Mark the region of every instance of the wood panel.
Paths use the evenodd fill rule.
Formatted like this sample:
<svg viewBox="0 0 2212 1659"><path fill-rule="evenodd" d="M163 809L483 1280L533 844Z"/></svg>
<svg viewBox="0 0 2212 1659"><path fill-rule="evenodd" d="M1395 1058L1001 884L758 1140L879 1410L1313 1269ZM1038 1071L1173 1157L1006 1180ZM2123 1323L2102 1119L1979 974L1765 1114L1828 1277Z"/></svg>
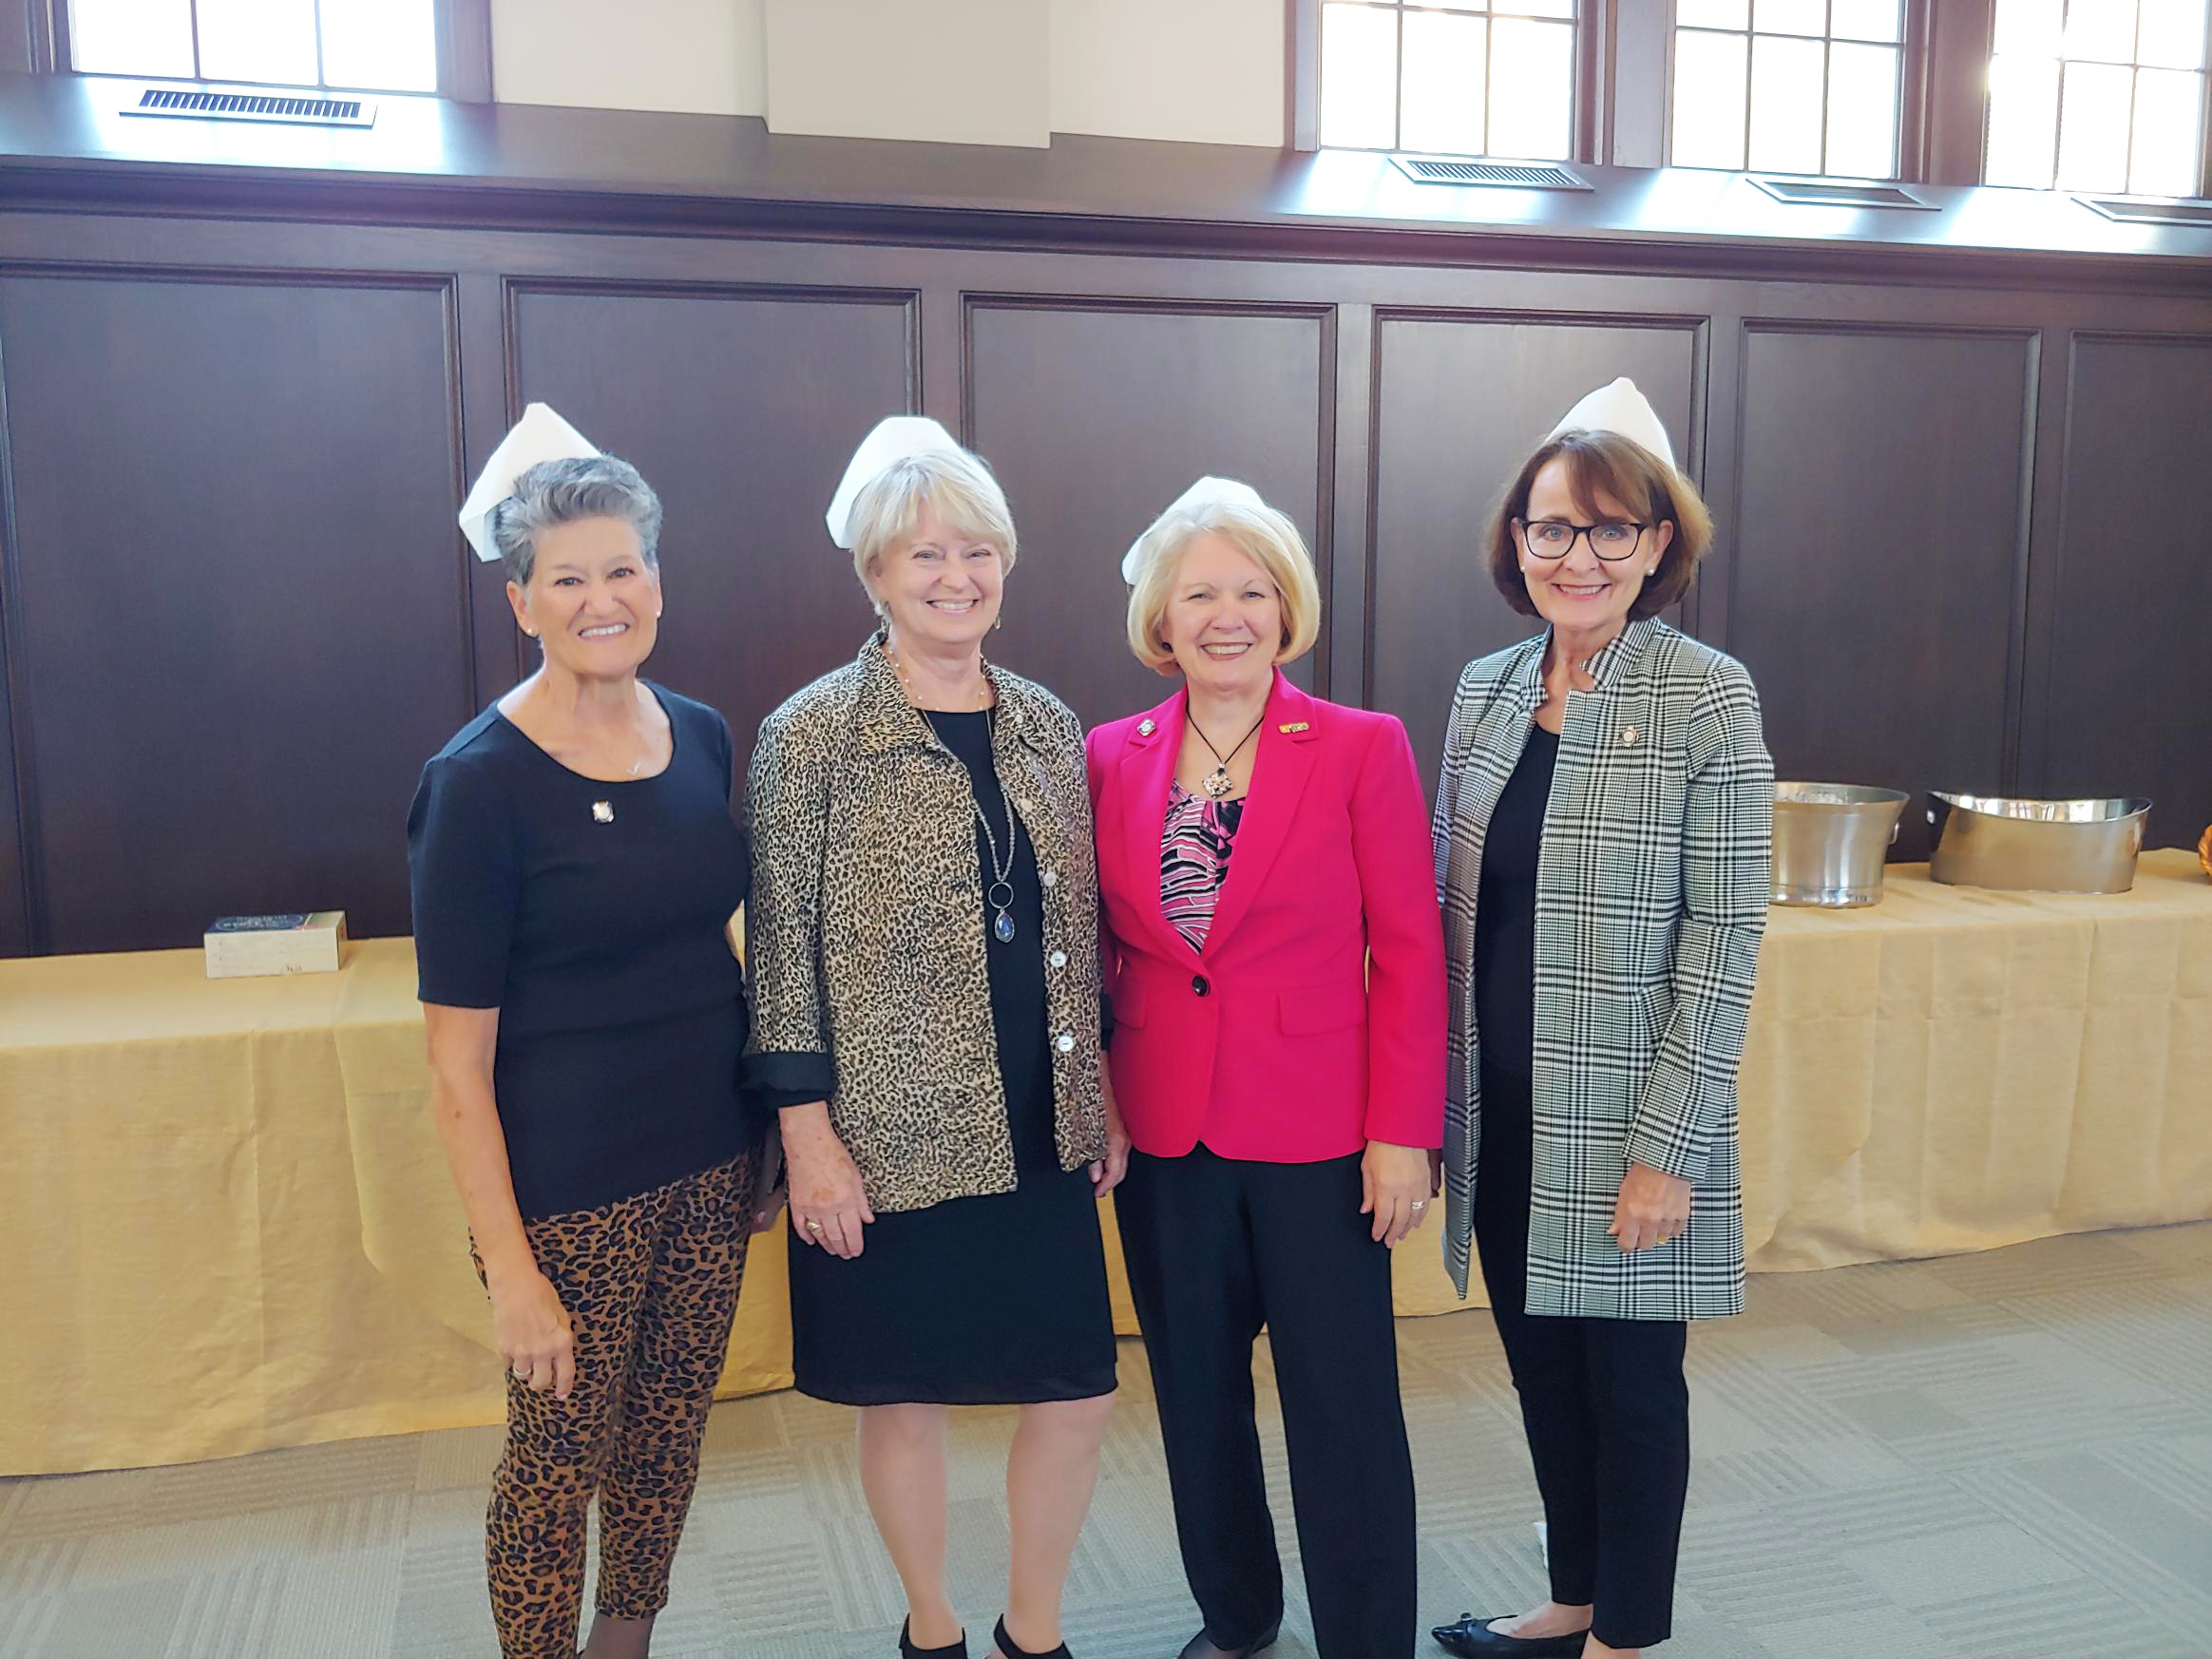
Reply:
<svg viewBox="0 0 2212 1659"><path fill-rule="evenodd" d="M2212 339L2091 337L2074 340L2066 432L2062 527L2039 578L2054 587L2054 638L2042 670L2049 733L2039 789L2058 796L2143 794L2154 799L2148 845L2193 845L2212 819L2212 523L2202 510L2207 431L2212 433Z"/></svg>
<svg viewBox="0 0 2212 1659"><path fill-rule="evenodd" d="M1995 793L2008 786L2008 740L2017 706L2013 673L2026 576L2026 475L2035 395L2036 336L2022 334L1783 328L1753 324L1743 349L1740 532L1729 570L1727 648L1745 662L1762 691L1768 741L1780 777ZM1922 802L1909 807L1894 857L1922 859L1928 847Z"/></svg>
<svg viewBox="0 0 2212 1659"><path fill-rule="evenodd" d="M16 729L31 758L22 802L33 864L33 947L64 952L193 944L217 913L344 906L358 934L405 932L409 918L401 826L420 764L468 708L462 545L452 520L459 486L449 285L435 279L277 276L175 280L155 273L55 272L0 278L0 322L13 509L10 603Z"/></svg>
<svg viewBox="0 0 2212 1659"><path fill-rule="evenodd" d="M1650 397L1694 476L1703 329L1697 318L1545 318L1528 314L1382 314L1377 321L1372 558L1367 701L1402 718L1433 791L1451 697L1466 662L1537 632L1542 623L1511 610L1487 575L1480 544L1485 525L1511 479L1558 419L1589 390L1626 373Z"/></svg>
<svg viewBox="0 0 2212 1659"><path fill-rule="evenodd" d="M741 771L761 718L806 681L852 658L873 621L849 556L830 543L823 515L851 450L878 419L915 408L917 316L914 296L898 291L578 283L518 285L509 303L515 400L550 402L598 445L635 463L664 500L661 563L666 613L648 676L722 710L735 733Z"/></svg>
<svg viewBox="0 0 2212 1659"><path fill-rule="evenodd" d="M1159 512L1204 473L1242 479L1293 520L1314 553L1325 595L1328 591L1334 342L1328 308L1217 307L972 297L967 317L968 433L1006 486L1024 549L1007 589L1005 631L992 642L993 656L1052 686L1088 726L1153 704L1172 684L1136 664L1125 646L1126 590L1117 569L1125 549ZM1326 690L1326 646L1290 670L1299 683Z"/></svg>

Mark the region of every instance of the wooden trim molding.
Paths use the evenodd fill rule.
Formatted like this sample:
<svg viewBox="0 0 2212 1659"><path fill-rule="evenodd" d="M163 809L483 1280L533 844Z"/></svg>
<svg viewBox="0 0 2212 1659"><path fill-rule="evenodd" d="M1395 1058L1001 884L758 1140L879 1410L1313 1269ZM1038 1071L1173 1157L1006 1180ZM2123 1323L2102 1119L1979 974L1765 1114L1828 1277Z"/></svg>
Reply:
<svg viewBox="0 0 2212 1659"><path fill-rule="evenodd" d="M490 0L438 0L438 88L440 96L461 103L491 103L494 98L490 10Z"/></svg>

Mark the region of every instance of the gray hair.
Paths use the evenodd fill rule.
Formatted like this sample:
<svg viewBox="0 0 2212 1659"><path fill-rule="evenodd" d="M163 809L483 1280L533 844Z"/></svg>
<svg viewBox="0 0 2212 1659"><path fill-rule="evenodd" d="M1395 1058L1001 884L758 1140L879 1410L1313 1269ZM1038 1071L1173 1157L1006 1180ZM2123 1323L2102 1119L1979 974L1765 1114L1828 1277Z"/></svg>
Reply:
<svg viewBox="0 0 2212 1659"><path fill-rule="evenodd" d="M658 497L632 465L612 455L552 460L534 465L517 478L512 495L492 508L488 529L510 581L526 587L535 569L535 539L542 532L566 523L603 516L627 524L638 537L646 569L658 573L658 540L663 513Z"/></svg>

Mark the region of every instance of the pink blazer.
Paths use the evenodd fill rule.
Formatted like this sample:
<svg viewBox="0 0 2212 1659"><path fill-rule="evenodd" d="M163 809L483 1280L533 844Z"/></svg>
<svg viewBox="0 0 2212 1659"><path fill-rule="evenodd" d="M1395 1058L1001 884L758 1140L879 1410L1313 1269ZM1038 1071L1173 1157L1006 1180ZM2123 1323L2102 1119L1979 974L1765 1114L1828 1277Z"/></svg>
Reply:
<svg viewBox="0 0 2212 1659"><path fill-rule="evenodd" d="M1195 952L1161 914L1161 848L1168 793L1185 724L1185 695L1090 733L1087 745L1103 918L1101 944L1115 1023L1108 1058L1118 1104L1135 1148L1152 1155L1182 1156L1200 1141L1225 1158L1304 1163L1358 1153L1369 1139L1426 1149L1440 1146L1444 1097L1446 1006L1441 930L1426 808L1407 736L1396 717L1314 699L1277 673L1259 736L1252 782L1204 952Z"/></svg>

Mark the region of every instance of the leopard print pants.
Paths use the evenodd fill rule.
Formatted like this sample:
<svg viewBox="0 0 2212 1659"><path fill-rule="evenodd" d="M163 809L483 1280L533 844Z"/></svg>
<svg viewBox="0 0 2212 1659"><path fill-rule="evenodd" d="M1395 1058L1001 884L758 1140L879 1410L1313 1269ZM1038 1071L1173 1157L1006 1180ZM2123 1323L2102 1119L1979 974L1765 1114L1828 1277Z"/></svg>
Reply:
<svg viewBox="0 0 2212 1659"><path fill-rule="evenodd" d="M532 1252L569 1313L575 1337L575 1382L566 1402L509 1378L507 1438L494 1478L487 1517L486 1562L492 1611L504 1659L574 1659L583 1585L588 1507L597 1490L601 1557L596 1606L606 1616L635 1618L655 1614L666 1604L671 1567L696 1483L704 1424L731 1333L748 1240L753 1169L750 1153L698 1174L604 1206L524 1223Z"/></svg>

